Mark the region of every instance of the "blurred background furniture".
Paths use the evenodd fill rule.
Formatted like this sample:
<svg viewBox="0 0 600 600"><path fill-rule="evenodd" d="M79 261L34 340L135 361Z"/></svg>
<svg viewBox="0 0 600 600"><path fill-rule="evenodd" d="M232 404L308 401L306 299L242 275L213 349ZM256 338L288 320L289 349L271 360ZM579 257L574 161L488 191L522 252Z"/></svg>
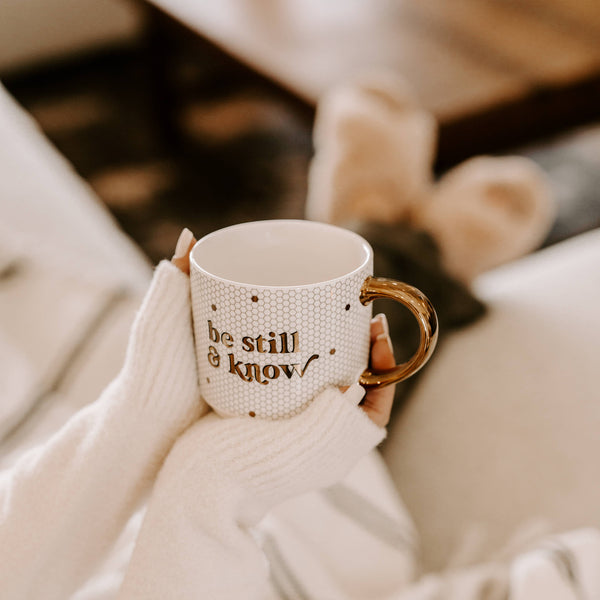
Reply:
<svg viewBox="0 0 600 600"><path fill-rule="evenodd" d="M106 207L46 138L33 120L0 85L0 208L0 351L2 367L2 389L0 393L0 464L9 461L13 450L19 453L41 436L61 426L74 410L95 399L121 366L130 323L151 276L151 266L139 248L122 232ZM52 401L56 390L63 392L64 405ZM36 256L35 266L30 266L30 255ZM29 294L22 293L24 284L29 285ZM21 382L18 389L12 387L13 380ZM26 368L28 376L24 378L20 368ZM53 326L62 323L58 330Z"/></svg>
<svg viewBox="0 0 600 600"><path fill-rule="evenodd" d="M597 372L600 343L600 316L596 308L600 300L600 229L595 229L486 273L476 281L475 293L488 307L488 314L478 322L451 335L440 349L389 433L389 440L383 452L394 479L420 533L422 556L427 570L489 560L509 544L525 544L536 535L587 526L600 527L600 488L597 484L597 458L600 452L600 409Z"/></svg>
<svg viewBox="0 0 600 600"><path fill-rule="evenodd" d="M436 116L441 128L439 163L450 164L476 153L493 151L578 123L597 114L600 95L600 9L594 0L378 0L334 0L326 3L318 0L224 0L216 4L183 0L145 0L146 5L155 8L149 12L161 54L169 50L169 39L194 36L213 45L264 77L310 111L327 88L371 69L385 68L401 74L415 89L422 104ZM163 68L168 68L168 59L161 57Z"/></svg>
<svg viewBox="0 0 600 600"><path fill-rule="evenodd" d="M142 23L139 13L129 4L120 0L90 0L82 4L72 0L3 0L0 9L0 73L5 74L29 68L39 63L48 63L53 60L66 58L82 53L90 53L102 48L126 43L140 34Z"/></svg>
<svg viewBox="0 0 600 600"><path fill-rule="evenodd" d="M550 175L559 204L560 216L547 244L600 225L600 127L600 96L597 85L598 3L590 0L525 0L521 2L493 0L434 1L435 15L425 13L430 4L406 0L396 3L366 2L332 3L307 2L303 12L295 1L230 0L211 6L205 32L199 19L207 10L207 3L160 0L161 10L148 2L129 4L116 0L91 0L85 12L72 9L70 0L49 0L56 9L50 17L35 0L0 4L0 74L5 84L153 261L170 251L183 225L190 225L199 235L234 222L259 218L302 218L311 150L312 110L318 89L304 96L286 80L296 71L269 73L252 58L257 48L234 52L231 43L257 45L263 59L280 64L291 61L303 78L326 83L322 72L329 72L332 83L388 54L441 120L439 171L468 153L495 149L532 156ZM383 33L397 27L401 35L388 37L387 43L360 27L372 27L390 10L390 21L381 22ZM173 15L175 7L187 7L185 28ZM82 35L65 45L74 26ZM288 53L269 51L277 42ZM276 36L285 24L293 32ZM228 38L217 43L217 32Z"/></svg>

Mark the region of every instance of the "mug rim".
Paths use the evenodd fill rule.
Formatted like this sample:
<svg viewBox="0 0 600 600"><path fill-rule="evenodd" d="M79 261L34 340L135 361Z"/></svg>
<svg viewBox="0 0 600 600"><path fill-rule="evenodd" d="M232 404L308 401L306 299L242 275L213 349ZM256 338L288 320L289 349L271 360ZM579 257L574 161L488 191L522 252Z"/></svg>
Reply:
<svg viewBox="0 0 600 600"><path fill-rule="evenodd" d="M189 254L190 268L214 280L236 286L254 289L278 289L285 290L310 288L334 283L352 276L368 266L373 256L373 250L370 244L360 235L350 230L334 225L326 223L301 219L266 219L257 221L248 221L228 226L211 232L199 239L193 247ZM294 224L308 227L328 229L355 241L365 249L365 258L357 267L337 277L306 284L269 285L240 282L217 275L207 270L198 263L195 256L197 248L209 239L217 236L226 231L262 224L278 224L276 223Z"/></svg>

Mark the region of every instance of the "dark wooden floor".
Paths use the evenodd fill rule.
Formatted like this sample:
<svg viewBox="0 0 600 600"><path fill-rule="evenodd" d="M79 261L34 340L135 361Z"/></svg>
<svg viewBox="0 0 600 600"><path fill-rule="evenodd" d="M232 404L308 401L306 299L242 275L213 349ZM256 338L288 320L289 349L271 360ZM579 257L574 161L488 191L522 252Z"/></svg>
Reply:
<svg viewBox="0 0 600 600"><path fill-rule="evenodd" d="M441 125L440 161L449 164L477 152L496 150L600 116L600 2L593 0L332 0L222 0L216 3L191 3L180 0L147 0L166 20L211 43L291 94L310 108L331 85L370 69L388 68L406 78L415 89L423 105L434 113Z"/></svg>

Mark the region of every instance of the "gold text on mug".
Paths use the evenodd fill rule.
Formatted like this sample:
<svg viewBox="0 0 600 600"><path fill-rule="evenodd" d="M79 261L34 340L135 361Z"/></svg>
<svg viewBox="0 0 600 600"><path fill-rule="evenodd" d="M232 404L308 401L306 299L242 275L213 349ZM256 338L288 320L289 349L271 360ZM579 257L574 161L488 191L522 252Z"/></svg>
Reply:
<svg viewBox="0 0 600 600"><path fill-rule="evenodd" d="M255 381L263 385L267 385L270 380L278 379L282 372L289 380L296 374L299 378L303 377L311 363L319 358L319 354L313 354L301 368L299 363L285 364L267 364L263 366L255 363L242 363L242 361L236 361L235 356L232 353L228 354L229 362L229 373L237 375L244 381L249 382Z"/></svg>

